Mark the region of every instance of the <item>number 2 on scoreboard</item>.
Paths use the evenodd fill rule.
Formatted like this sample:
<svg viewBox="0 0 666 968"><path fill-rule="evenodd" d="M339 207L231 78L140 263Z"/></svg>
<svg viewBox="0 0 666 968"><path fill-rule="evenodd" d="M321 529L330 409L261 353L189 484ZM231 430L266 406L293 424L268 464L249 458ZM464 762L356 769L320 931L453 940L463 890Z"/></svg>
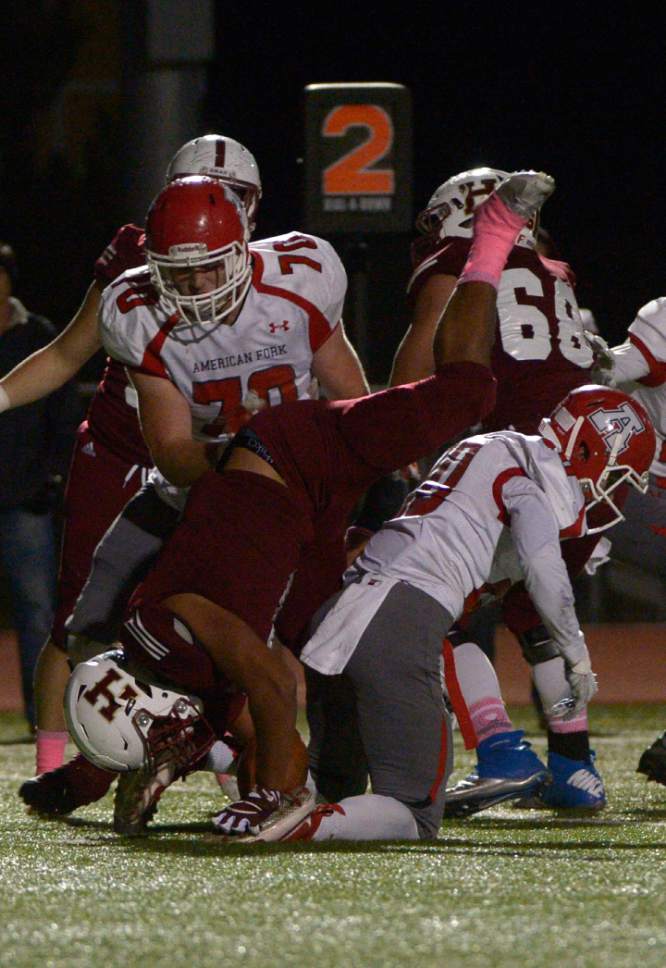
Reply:
<svg viewBox="0 0 666 968"><path fill-rule="evenodd" d="M364 141L348 151L323 171L323 195L393 195L395 190L395 173L393 168L386 168L369 170L370 166L384 158L392 147L394 136L393 122L387 111L382 106L366 104L349 104L338 106L328 113L322 125L323 137L343 137L352 127L364 127L368 134Z"/></svg>

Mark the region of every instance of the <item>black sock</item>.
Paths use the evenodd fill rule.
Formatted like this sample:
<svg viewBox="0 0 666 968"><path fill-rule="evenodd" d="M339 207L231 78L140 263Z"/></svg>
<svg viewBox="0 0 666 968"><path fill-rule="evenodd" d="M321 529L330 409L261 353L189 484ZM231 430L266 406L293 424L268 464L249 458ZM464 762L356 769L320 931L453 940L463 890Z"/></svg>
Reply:
<svg viewBox="0 0 666 968"><path fill-rule="evenodd" d="M588 730L569 733L556 733L549 729L548 732L548 751L576 760L588 760L590 755L589 738Z"/></svg>

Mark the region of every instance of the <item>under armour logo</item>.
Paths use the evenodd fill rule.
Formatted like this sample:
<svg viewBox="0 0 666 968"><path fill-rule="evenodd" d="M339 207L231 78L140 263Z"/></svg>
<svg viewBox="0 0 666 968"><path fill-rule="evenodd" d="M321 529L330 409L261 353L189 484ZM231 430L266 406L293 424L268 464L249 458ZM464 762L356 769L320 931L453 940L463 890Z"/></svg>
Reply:
<svg viewBox="0 0 666 968"><path fill-rule="evenodd" d="M269 329L272 335L279 330L288 331L289 329L289 323L286 319L282 323L278 323L272 322L269 323Z"/></svg>
<svg viewBox="0 0 666 968"><path fill-rule="evenodd" d="M113 682L122 681L122 676L111 668L93 687L86 690L83 695L87 702L94 707L108 722L112 722L121 705L117 700L127 700L138 697L138 693L128 682L117 697L110 687ZM100 696L109 703L98 708L97 701Z"/></svg>
<svg viewBox="0 0 666 968"><path fill-rule="evenodd" d="M617 455L621 454L628 448L630 439L635 435L642 433L646 428L636 411L627 401L614 409L600 409L591 414L589 418L603 439L609 452L613 451Z"/></svg>

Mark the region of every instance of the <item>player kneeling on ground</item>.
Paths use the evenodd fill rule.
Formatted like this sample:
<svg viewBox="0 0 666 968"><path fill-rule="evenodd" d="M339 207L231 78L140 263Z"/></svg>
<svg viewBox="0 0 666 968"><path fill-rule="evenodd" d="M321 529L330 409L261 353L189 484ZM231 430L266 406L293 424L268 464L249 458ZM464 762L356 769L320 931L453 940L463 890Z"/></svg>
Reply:
<svg viewBox="0 0 666 968"><path fill-rule="evenodd" d="M585 534L587 511L603 502L619 517L617 490L627 484L644 493L655 448L655 433L643 407L624 393L593 385L572 391L541 426L541 435L529 436L509 431L474 436L449 449L434 466L428 479L410 495L400 516L384 524L346 574L346 589L325 606L315 632L300 658L320 675L319 689L339 688L338 678L344 676L354 693L361 750L365 751L374 794L346 798L336 805L317 809L289 839L434 838L442 819L451 754L448 717L441 693L440 662L443 644L454 621L487 590L522 580L565 664L568 688L557 704L561 717L575 717L597 690L589 655L574 609L574 597L560 549L561 537ZM316 738L326 734L326 724L313 731L310 765L315 779L327 766Z"/></svg>

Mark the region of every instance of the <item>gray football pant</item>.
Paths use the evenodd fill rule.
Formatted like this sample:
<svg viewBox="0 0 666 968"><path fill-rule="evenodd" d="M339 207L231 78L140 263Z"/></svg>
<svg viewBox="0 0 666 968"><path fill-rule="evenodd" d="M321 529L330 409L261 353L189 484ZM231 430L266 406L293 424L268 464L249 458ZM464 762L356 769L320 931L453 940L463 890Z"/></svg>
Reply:
<svg viewBox="0 0 666 968"><path fill-rule="evenodd" d="M311 770L320 793L337 800L365 791L364 772L369 771L373 793L395 798L406 805L415 817L421 839L435 838L442 821L446 786L452 764L451 720L443 700L441 676L442 645L453 618L431 597L404 582L392 588L363 634L342 676L325 676L308 669L308 717L311 733L309 752ZM315 618L316 626L337 599L337 595Z"/></svg>
<svg viewBox="0 0 666 968"><path fill-rule="evenodd" d="M148 483L132 498L111 525L96 547L90 573L66 625L69 636L81 637L72 650L71 657L77 663L100 651L99 643L106 645L115 642L131 594L147 572L165 541L175 527L180 515L176 510L162 500L154 486ZM87 648L84 643L86 639L93 640Z"/></svg>

